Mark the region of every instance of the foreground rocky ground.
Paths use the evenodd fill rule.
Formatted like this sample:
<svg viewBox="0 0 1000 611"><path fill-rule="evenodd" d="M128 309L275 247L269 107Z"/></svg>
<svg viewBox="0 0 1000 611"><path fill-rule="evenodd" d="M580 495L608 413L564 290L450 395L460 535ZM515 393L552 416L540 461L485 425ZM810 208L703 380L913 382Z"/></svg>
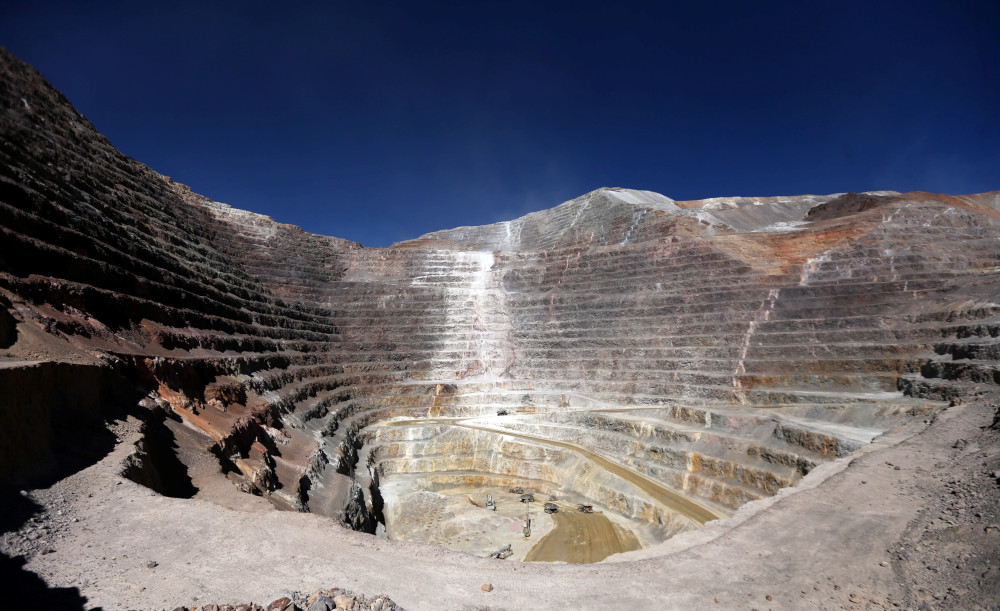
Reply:
<svg viewBox="0 0 1000 611"><path fill-rule="evenodd" d="M24 521L0 540L7 564L24 588L17 603L68 608L142 609L255 601L270 602L292 591L313 592L332 582L357 592L380 592L405 608L599 608L623 605L635 608L885 608L996 609L1000 584L1000 431L990 427L997 413L995 399L950 407L927 426L918 422L808 476L799 487L747 506L734 517L679 536L658 547L613 557L609 562L585 566L497 561L404 542L392 542L346 530L321 516L272 511L249 513L223 509L209 503L160 496L117 475L120 463L132 450L138 432L127 423L117 431L122 442L100 462L44 489L25 491L5 504L20 510Z"/></svg>
<svg viewBox="0 0 1000 611"><path fill-rule="evenodd" d="M225 604L221 605L212 604L181 607L173 610L192 611L330 611L339 610L362 611L394 611L401 608L386 597L382 596L367 598L339 588L316 590L310 593L291 592L266 604L246 603L234 605Z"/></svg>

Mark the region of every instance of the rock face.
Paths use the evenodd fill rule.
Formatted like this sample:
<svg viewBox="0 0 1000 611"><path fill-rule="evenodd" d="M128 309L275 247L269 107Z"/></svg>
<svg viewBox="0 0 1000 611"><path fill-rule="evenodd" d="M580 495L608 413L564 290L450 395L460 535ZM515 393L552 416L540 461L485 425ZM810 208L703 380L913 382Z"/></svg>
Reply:
<svg viewBox="0 0 1000 611"><path fill-rule="evenodd" d="M174 456L170 423L179 419L205 433L199 452L210 452L232 484L279 507L324 514L371 533L383 522L394 537L405 538L406 495L384 499L380 490L389 481L405 481L413 490L527 485L537 493L571 496L647 526L653 541L693 528L796 483L819 464L850 453L890 429L992 389L999 382L1000 194L953 197L920 192L676 201L651 192L606 188L509 222L437 232L381 250L317 235L206 199L118 152L37 73L3 50L0 62L0 385L6 392L0 416L0 477L16 480L68 470L83 443L66 422L99 423L125 410L145 419L151 448L139 448L126 473L166 494L195 496L200 490L184 480L183 451Z"/></svg>

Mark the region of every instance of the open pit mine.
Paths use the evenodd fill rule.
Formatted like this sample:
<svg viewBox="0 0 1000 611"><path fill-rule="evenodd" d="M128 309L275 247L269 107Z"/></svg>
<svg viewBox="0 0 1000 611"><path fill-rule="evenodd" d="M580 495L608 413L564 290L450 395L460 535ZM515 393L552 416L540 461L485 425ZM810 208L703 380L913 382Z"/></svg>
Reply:
<svg viewBox="0 0 1000 611"><path fill-rule="evenodd" d="M154 608L271 601L286 592L343 586L410 608L695 608L996 607L1000 581L996 400L1000 373L1000 194L963 196L888 192L678 201L647 191L608 187L508 222L440 231L382 249L318 235L207 199L119 152L38 73L4 51L0 55L0 477L4 483L3 566L31 602L50 607ZM391 608L379 598L364 608Z"/></svg>

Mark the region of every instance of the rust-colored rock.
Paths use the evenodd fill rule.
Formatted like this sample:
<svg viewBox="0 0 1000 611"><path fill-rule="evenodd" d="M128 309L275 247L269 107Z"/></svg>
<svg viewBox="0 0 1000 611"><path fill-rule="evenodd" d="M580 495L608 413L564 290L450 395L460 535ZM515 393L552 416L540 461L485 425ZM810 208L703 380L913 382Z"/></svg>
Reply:
<svg viewBox="0 0 1000 611"><path fill-rule="evenodd" d="M287 597L282 597L269 603L265 609L268 611L289 611L293 605L292 600Z"/></svg>

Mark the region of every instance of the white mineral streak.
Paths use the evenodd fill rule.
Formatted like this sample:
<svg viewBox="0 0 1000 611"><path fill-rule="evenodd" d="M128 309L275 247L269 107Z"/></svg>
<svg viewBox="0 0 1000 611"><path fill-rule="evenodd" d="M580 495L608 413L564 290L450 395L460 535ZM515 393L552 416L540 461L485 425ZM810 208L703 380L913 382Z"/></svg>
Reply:
<svg viewBox="0 0 1000 611"><path fill-rule="evenodd" d="M774 233L777 232L789 232L802 230L809 224L804 221L787 221L785 222L778 222L760 229L757 231Z"/></svg>
<svg viewBox="0 0 1000 611"><path fill-rule="evenodd" d="M592 198L588 198L578 209L573 219L569 224L569 228L574 228L578 223L580 219L583 214L590 206L592 202Z"/></svg>
<svg viewBox="0 0 1000 611"><path fill-rule="evenodd" d="M815 257L809 257L803 265L799 282L799 286L807 286L822 266L822 264L829 260L829 254L825 252Z"/></svg>
<svg viewBox="0 0 1000 611"><path fill-rule="evenodd" d="M504 227L504 231L497 250L506 251L515 251L520 247L521 235L524 223L524 217L509 221L503 222Z"/></svg>
<svg viewBox="0 0 1000 611"><path fill-rule="evenodd" d="M894 250L890 248L884 248L883 251L883 255L888 258L891 276L890 280L894 282L898 280L898 275L895 268L894 261Z"/></svg>
<svg viewBox="0 0 1000 611"><path fill-rule="evenodd" d="M798 286L806 286L814 282L821 281L819 282L848 278L852 276L852 269L846 265L825 265L832 260L833 249L824 251L813 257L809 257L803 265Z"/></svg>
<svg viewBox="0 0 1000 611"><path fill-rule="evenodd" d="M882 224L892 224L897 214L905 212L911 205L910 203L905 203L898 207L894 208L889 208L889 213L887 214L883 211L882 218ZM931 226L926 224L923 226ZM936 215L934 218L936 219Z"/></svg>
<svg viewBox="0 0 1000 611"><path fill-rule="evenodd" d="M606 194L610 198L627 203L641 206L647 208L666 211L673 213L682 212L682 209L677 206L671 198L665 196L654 192L626 189L605 189L599 192Z"/></svg>
<svg viewBox="0 0 1000 611"><path fill-rule="evenodd" d="M654 192L623 189L605 189L595 193L602 193L612 200L629 204L639 207L633 214L633 223L625 234L621 244L628 244L632 239L635 231L641 222L652 209L666 212L672 215L692 218L712 226L730 226L726 222L715 215L707 211L708 206L703 209L683 209L676 205L672 199Z"/></svg>
<svg viewBox="0 0 1000 611"><path fill-rule="evenodd" d="M448 250L435 250L429 252L424 266L422 268L425 273L418 275L414 275L411 279L411 284L416 287L444 287L448 281L456 275L456 270L453 269L452 262L450 261L455 253Z"/></svg>
<svg viewBox="0 0 1000 611"><path fill-rule="evenodd" d="M457 379L488 381L498 381L506 375L513 362L513 351L510 335L512 331L506 296L501 287L499 274L493 271L494 253L490 251L436 251L434 257L440 263L428 266L428 271L437 271L412 279L415 286L436 286L444 291L445 327L442 331L439 354L434 358L438 377L443 381ZM460 356L457 362L450 355L457 352Z"/></svg>
<svg viewBox="0 0 1000 611"><path fill-rule="evenodd" d="M753 317L749 322L747 331L745 332L741 342L738 362L733 374L732 381L735 397L740 403L745 405L749 403L739 377L746 373L745 363L752 339L759 323L768 321L780 294L780 289L769 289L768 293Z"/></svg>
<svg viewBox="0 0 1000 611"><path fill-rule="evenodd" d="M633 212L633 221L626 233L621 243L623 245L628 244L634 233L643 219L645 218L649 211L647 208Z"/></svg>

